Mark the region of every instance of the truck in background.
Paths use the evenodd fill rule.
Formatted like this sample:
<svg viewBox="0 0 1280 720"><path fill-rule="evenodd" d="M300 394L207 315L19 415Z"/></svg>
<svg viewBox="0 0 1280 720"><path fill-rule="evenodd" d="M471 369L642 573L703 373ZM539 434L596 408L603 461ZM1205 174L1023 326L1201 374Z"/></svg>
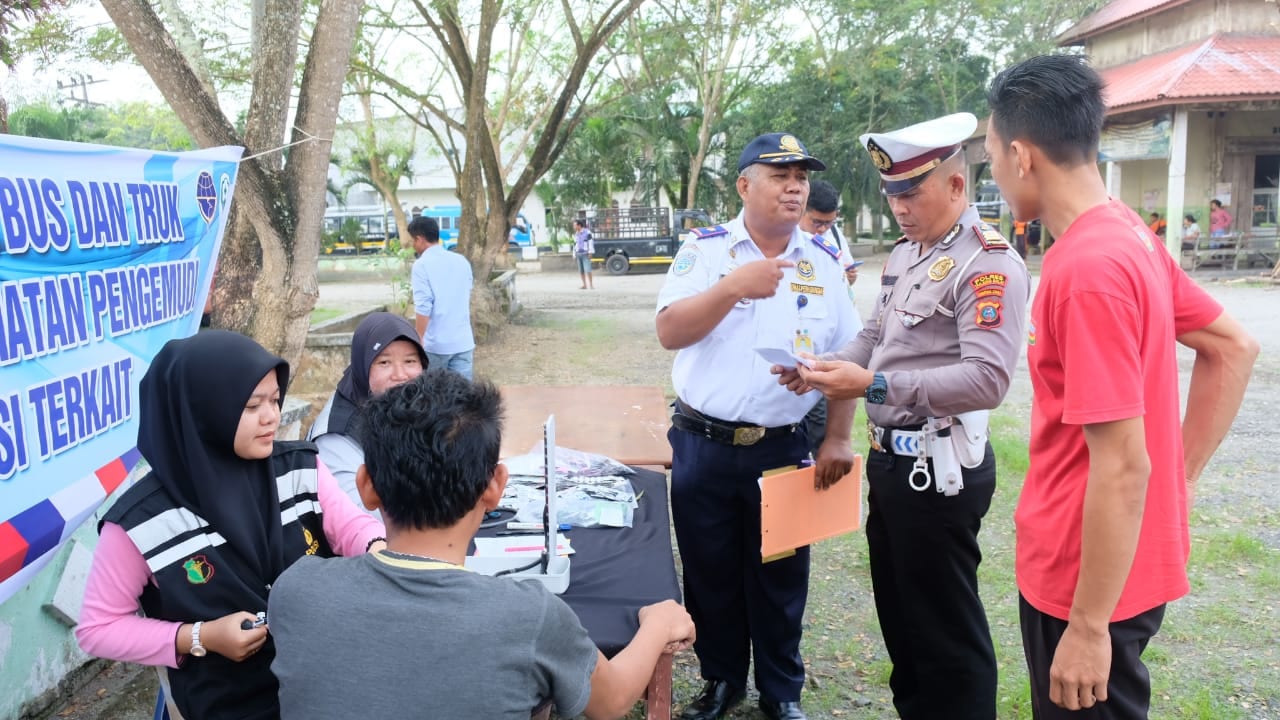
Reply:
<svg viewBox="0 0 1280 720"><path fill-rule="evenodd" d="M633 265L669 265L683 242L692 236L691 229L715 224L704 210L675 210L665 207L649 207L627 206L619 207L586 209L578 212L578 217L584 219L593 235L595 250L594 256L610 274L625 275Z"/></svg>

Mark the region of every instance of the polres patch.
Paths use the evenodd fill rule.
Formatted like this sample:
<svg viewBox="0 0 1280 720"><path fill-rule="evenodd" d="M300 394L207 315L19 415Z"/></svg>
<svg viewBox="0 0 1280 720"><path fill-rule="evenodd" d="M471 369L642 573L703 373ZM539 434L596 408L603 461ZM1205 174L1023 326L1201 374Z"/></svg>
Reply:
<svg viewBox="0 0 1280 720"><path fill-rule="evenodd" d="M978 297L998 297L1002 296L1007 285L1008 279L1006 275L1001 273L987 273L975 277L969 281L970 286L974 289Z"/></svg>

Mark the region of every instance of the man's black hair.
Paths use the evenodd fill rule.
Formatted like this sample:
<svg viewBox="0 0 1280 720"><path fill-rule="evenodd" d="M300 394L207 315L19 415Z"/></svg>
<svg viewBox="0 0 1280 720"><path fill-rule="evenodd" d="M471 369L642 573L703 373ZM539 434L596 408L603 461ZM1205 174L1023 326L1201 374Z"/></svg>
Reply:
<svg viewBox="0 0 1280 720"><path fill-rule="evenodd" d="M428 242L435 243L439 241L439 226L437 221L430 217L420 216L415 218L408 223L407 229L411 237L424 237Z"/></svg>
<svg viewBox="0 0 1280 720"><path fill-rule="evenodd" d="M1197 221L1196 217L1192 214L1187 214L1186 213L1185 218L1188 222L1194 223L1198 222Z"/></svg>
<svg viewBox="0 0 1280 720"><path fill-rule="evenodd" d="M503 405L495 385L482 380L470 381L452 370L428 370L417 378L371 398L366 403L360 427L365 466L381 502L383 517L392 526L421 530L447 528L456 524L473 508L488 485L499 461Z"/></svg>
<svg viewBox="0 0 1280 720"><path fill-rule="evenodd" d="M808 210L820 213L828 213L836 211L839 205L839 193L832 184L824 180L810 180L810 190L807 205Z"/></svg>
<svg viewBox="0 0 1280 720"><path fill-rule="evenodd" d="M1106 110L1102 95L1103 83L1099 75L1088 66L1084 57L1075 55L1046 55L1032 58L1005 69L992 82L986 96L992 112L990 121L1006 145L1014 140L1027 141L1040 148L1053 163L1067 167L1095 161Z"/></svg>

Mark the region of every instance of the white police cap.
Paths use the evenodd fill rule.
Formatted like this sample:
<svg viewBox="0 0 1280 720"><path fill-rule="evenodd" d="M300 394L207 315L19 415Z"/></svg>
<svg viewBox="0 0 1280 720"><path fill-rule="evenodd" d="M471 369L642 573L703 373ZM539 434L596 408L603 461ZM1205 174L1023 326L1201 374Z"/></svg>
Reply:
<svg viewBox="0 0 1280 720"><path fill-rule="evenodd" d="M977 126L977 119L973 114L962 111L886 133L865 133L858 140L865 146L881 175L883 192L887 195L901 194L916 186L944 161L960 150L962 142L972 135Z"/></svg>

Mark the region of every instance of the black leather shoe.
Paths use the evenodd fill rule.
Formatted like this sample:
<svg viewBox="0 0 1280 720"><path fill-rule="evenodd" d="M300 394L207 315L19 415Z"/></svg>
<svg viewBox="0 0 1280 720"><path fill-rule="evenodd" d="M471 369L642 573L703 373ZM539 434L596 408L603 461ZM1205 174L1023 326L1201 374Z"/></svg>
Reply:
<svg viewBox="0 0 1280 720"><path fill-rule="evenodd" d="M681 720L717 720L722 717L745 698L745 688L736 688L725 681L713 680L707 682L700 696L687 706L680 716Z"/></svg>
<svg viewBox="0 0 1280 720"><path fill-rule="evenodd" d="M807 720L807 716L802 712L800 701L782 702L777 702L763 698L759 702L759 708L768 720Z"/></svg>

